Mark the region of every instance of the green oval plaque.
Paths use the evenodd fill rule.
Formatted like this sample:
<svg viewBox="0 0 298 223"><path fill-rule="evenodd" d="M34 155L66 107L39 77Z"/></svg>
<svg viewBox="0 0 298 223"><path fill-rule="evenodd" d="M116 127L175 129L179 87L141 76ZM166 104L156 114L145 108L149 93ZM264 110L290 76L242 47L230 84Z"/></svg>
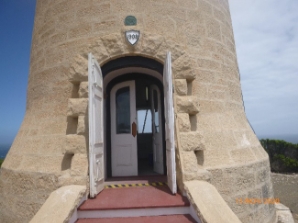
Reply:
<svg viewBox="0 0 298 223"><path fill-rule="evenodd" d="M137 24L137 20L135 16L130 16L132 15L126 17L124 22L125 26L133 26Z"/></svg>

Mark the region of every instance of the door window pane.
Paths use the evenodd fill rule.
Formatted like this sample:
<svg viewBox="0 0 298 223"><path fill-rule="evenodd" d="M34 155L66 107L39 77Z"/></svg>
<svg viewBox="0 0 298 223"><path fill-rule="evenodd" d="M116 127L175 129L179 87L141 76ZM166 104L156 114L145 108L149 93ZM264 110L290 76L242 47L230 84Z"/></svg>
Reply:
<svg viewBox="0 0 298 223"><path fill-rule="evenodd" d="M138 119L138 132L139 134L146 133L152 133L152 118L150 109L142 109L144 110L139 110L137 111Z"/></svg>
<svg viewBox="0 0 298 223"><path fill-rule="evenodd" d="M131 123L130 118L130 91L129 87L125 87L120 89L116 92L116 133L119 134L126 134L131 132L131 128L130 123Z"/></svg>

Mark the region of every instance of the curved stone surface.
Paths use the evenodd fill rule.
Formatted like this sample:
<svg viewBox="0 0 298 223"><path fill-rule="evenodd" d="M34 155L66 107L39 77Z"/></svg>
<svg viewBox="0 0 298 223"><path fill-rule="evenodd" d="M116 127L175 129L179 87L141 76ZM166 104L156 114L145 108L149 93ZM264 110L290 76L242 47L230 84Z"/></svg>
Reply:
<svg viewBox="0 0 298 223"><path fill-rule="evenodd" d="M178 96L176 102L176 125L179 125L176 139L178 143L177 152L177 178L181 190L183 190L182 181L200 179L200 170L205 169L212 174L211 182L242 222L271 223L275 217L275 209L267 204L257 204L253 207L235 204L235 199L248 197L265 198L273 197L268 157L247 121L243 106L231 19L227 0L214 1L200 0L185 0L182 5L180 1L134 0L37 0L31 55L26 112L22 125L2 166L0 181L0 222L12 222L29 221L41 206L52 191L64 185L88 185L88 162L87 155L88 135L86 119L86 107L87 55L91 51L101 66L111 60L128 55L136 55L151 58L163 63L167 50L172 52L173 75L176 80ZM125 41L124 31L133 28L141 31L140 40L134 48ZM180 131L199 136L198 145L194 145L194 138L186 148L180 144ZM136 16L138 23L136 27L125 27L123 21L127 15ZM78 147L67 142L75 134L74 140L80 141ZM79 137L85 137L85 142Z"/></svg>

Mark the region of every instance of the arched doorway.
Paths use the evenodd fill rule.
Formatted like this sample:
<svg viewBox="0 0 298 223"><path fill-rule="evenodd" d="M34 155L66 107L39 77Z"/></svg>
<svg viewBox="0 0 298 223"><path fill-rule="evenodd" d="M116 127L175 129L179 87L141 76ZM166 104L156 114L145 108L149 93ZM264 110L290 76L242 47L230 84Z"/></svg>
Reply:
<svg viewBox="0 0 298 223"><path fill-rule="evenodd" d="M173 193L176 193L175 151L174 142L174 123L171 68L170 53L168 53L164 66L155 60L141 57L123 57L106 63L101 69L93 56L89 53L89 63L88 67L89 79L89 141L90 193L91 197L96 195L102 188L105 177L132 176L136 176L142 174L165 174L167 168L167 178L168 184ZM101 121L97 118L100 113ZM96 109L101 109L101 111L96 112ZM163 102L163 91L165 96Z"/></svg>
<svg viewBox="0 0 298 223"><path fill-rule="evenodd" d="M162 174L166 174L165 155L164 124L163 91L162 83L156 78L146 74L138 73L126 73L112 80L106 87L106 99L105 103L106 113L106 138L107 144L106 148L107 154L107 177L126 176L133 176Z"/></svg>

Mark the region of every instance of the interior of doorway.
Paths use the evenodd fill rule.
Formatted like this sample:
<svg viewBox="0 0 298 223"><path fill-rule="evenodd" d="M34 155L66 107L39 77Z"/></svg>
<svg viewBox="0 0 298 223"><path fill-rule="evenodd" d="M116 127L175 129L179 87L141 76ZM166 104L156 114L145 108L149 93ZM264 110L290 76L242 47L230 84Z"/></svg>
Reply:
<svg viewBox="0 0 298 223"><path fill-rule="evenodd" d="M151 103L150 87L154 85L157 86L160 91L160 97L161 105L163 105L163 87L161 81L149 75L137 73L130 73L128 74L122 75L114 79L107 85L106 89L107 101L106 99L107 117L107 121L106 126L107 132L111 132L111 128L109 123L111 123L110 106L110 93L112 88L117 84L126 81L131 80L135 81L136 102L137 120L138 120L137 127L137 148L138 170L138 177L149 176L166 175L165 145L165 141L163 140L162 150L163 156L163 173L161 174L154 171L153 166L153 151L152 126L153 117L151 113ZM111 162L111 139L109 134L107 134L107 175L108 179L112 177ZM162 136L164 140L164 124L158 127L160 127L163 134ZM161 106L161 114L164 114L163 106ZM164 115L161 115L162 118L161 123L164 123Z"/></svg>

